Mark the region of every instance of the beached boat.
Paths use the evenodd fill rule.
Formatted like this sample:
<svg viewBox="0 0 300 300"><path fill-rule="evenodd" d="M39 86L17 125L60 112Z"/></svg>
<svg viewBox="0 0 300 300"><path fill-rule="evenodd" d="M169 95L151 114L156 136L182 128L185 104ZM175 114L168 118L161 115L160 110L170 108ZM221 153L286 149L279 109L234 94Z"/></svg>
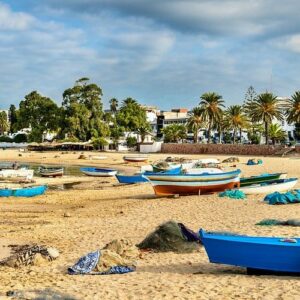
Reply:
<svg viewBox="0 0 300 300"><path fill-rule="evenodd" d="M263 174L255 176L247 177L241 177L240 180L240 185L241 187L248 186L253 184L257 184L264 183L272 181L279 179L285 179L287 175L287 173L273 173L271 174Z"/></svg>
<svg viewBox="0 0 300 300"><path fill-rule="evenodd" d="M44 194L47 188L46 184L41 186L24 187L20 188L4 188L0 189L0 197L12 197L10 196L17 197L31 197L40 195Z"/></svg>
<svg viewBox="0 0 300 300"><path fill-rule="evenodd" d="M147 175L143 175L149 180L153 187L155 194L160 195L172 195L177 194L181 195L202 194L217 192L223 191L227 189L232 189L239 186L239 180L240 170L236 170L236 171L217 174L186 175L167 175L163 174Z"/></svg>
<svg viewBox="0 0 300 300"><path fill-rule="evenodd" d="M84 174L88 176L103 177L111 177L116 175L117 174L117 170L113 169L96 168L94 167L83 167L85 168L80 168L80 171Z"/></svg>
<svg viewBox="0 0 300 300"><path fill-rule="evenodd" d="M17 181L28 180L32 180L32 179L34 175L34 170L26 169L20 169L16 170L10 169L5 169L0 171L0 179L5 180Z"/></svg>
<svg viewBox="0 0 300 300"><path fill-rule="evenodd" d="M264 270L278 272L300 272L300 238L293 239L274 237L259 237L235 235L212 233L208 233L201 229L199 234L208 256L211 263L224 264L243 267L254 270Z"/></svg>
<svg viewBox="0 0 300 300"><path fill-rule="evenodd" d="M148 160L148 156L146 155L127 155L123 157L123 160L127 162L144 162Z"/></svg>
<svg viewBox="0 0 300 300"><path fill-rule="evenodd" d="M64 172L64 168L60 167L45 167L43 166L39 168L39 172L40 176L45 177L59 177L63 176Z"/></svg>
<svg viewBox="0 0 300 300"><path fill-rule="evenodd" d="M92 160L103 160L107 159L107 156L89 156L89 159Z"/></svg>
<svg viewBox="0 0 300 300"><path fill-rule="evenodd" d="M298 178L291 178L287 179L281 179L275 180L268 182L259 184L255 184L248 186L241 187L238 189L248 195L251 194L267 194L277 192L281 192L290 190L294 188L298 181Z"/></svg>

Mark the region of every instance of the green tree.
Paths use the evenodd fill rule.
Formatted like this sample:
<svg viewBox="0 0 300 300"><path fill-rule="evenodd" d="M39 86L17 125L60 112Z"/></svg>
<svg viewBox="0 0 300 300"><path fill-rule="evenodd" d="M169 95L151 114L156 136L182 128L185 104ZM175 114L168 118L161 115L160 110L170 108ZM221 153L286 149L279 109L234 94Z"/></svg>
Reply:
<svg viewBox="0 0 300 300"><path fill-rule="evenodd" d="M120 139L120 138L124 136L124 131L125 131L123 127L118 125L115 121L114 127L113 125L111 129L110 130L110 136L112 140L115 147L117 147L118 143Z"/></svg>
<svg viewBox="0 0 300 300"><path fill-rule="evenodd" d="M276 123L274 124L270 124L269 129L269 136L272 141L272 144L275 145L277 141L278 142L283 142L285 141L287 136L285 132L286 131L283 131L280 125Z"/></svg>
<svg viewBox="0 0 300 300"><path fill-rule="evenodd" d="M116 115L116 118L118 125L124 127L125 130L131 132L137 132L140 128L150 126L148 120L147 122L146 112L140 105L137 101L131 98L128 98L124 100L120 109Z"/></svg>
<svg viewBox="0 0 300 300"><path fill-rule="evenodd" d="M29 141L42 142L42 136L45 131L56 131L59 129L60 117L60 111L58 107L53 100L47 97L40 95L37 91L33 91L24 97L24 100L21 101L19 106L17 126L19 129L31 127L32 131L29 137Z"/></svg>
<svg viewBox="0 0 300 300"><path fill-rule="evenodd" d="M198 142L198 137L199 131L201 128L201 126L204 126L203 113L202 109L200 107L196 107L192 109L191 114L188 119L187 124L188 129L192 131L193 133L194 144Z"/></svg>
<svg viewBox="0 0 300 300"><path fill-rule="evenodd" d="M7 119L7 115L5 111L1 111L3 112L0 112L0 135L2 135L9 130L9 124Z"/></svg>
<svg viewBox="0 0 300 300"><path fill-rule="evenodd" d="M126 139L126 143L129 148L132 148L136 146L137 145L137 141L136 137L130 136L129 135Z"/></svg>
<svg viewBox="0 0 300 300"><path fill-rule="evenodd" d="M96 149L100 150L102 149L109 144L107 140L103 137L97 137L99 138L93 137L92 140L92 144L95 150Z"/></svg>
<svg viewBox="0 0 300 300"><path fill-rule="evenodd" d="M210 143L211 137L211 131L214 125L218 122L219 122L222 116L222 107L224 107L224 101L222 100L222 96L217 94L218 93L211 92L207 92L209 93L205 93L199 98L203 99L200 102L200 108L201 108L203 112L203 116L204 120L208 122L208 143Z"/></svg>
<svg viewBox="0 0 300 300"><path fill-rule="evenodd" d="M287 108L285 113L287 117L287 121L289 124L296 123L300 123L300 91L296 91L288 102Z"/></svg>
<svg viewBox="0 0 300 300"><path fill-rule="evenodd" d="M247 90L245 96L245 100L246 104L248 102L254 101L256 99L257 95L257 94L253 86L250 86Z"/></svg>
<svg viewBox="0 0 300 300"><path fill-rule="evenodd" d="M13 133L17 131L17 110L15 106L16 105L10 105L9 112L9 118L10 128L10 132Z"/></svg>
<svg viewBox="0 0 300 300"><path fill-rule="evenodd" d="M141 140L141 143L144 143L144 141L147 135L151 133L151 127L149 123L147 121L146 123L140 126L136 131L136 133L140 136Z"/></svg>
<svg viewBox="0 0 300 300"><path fill-rule="evenodd" d="M118 100L115 98L113 98L109 101L110 105L110 109L113 114L116 114L118 107Z"/></svg>
<svg viewBox="0 0 300 300"><path fill-rule="evenodd" d="M240 131L240 137L241 135L241 130L247 126L247 119L244 113L244 108L240 105L232 105L227 108L225 112L225 118L227 125L228 123L228 128L232 129L233 131L233 143L235 143L236 135L237 132Z"/></svg>
<svg viewBox="0 0 300 300"><path fill-rule="evenodd" d="M75 82L74 86L64 91L63 96L64 124L64 133L66 133L70 136L79 138L81 140L88 140L92 137L106 137L108 132L107 127L103 125L103 113L101 97L102 97L102 91L100 87L93 83L89 83L89 78L81 78Z"/></svg>
<svg viewBox="0 0 300 300"><path fill-rule="evenodd" d="M172 124L167 126L162 129L162 133L164 134L164 140L167 144L169 142L173 143L177 143L181 140L185 139L187 136L187 130L185 126L181 124Z"/></svg>
<svg viewBox="0 0 300 300"><path fill-rule="evenodd" d="M279 121L283 120L283 116L282 107L279 101L276 96L268 92L266 92L261 94L253 100L246 102L245 106L246 112L250 119L252 121L256 123L259 122L264 122L265 131L264 129L266 140L266 144L268 144L269 138L269 132L268 132L270 124L272 124L272 120L276 118Z"/></svg>

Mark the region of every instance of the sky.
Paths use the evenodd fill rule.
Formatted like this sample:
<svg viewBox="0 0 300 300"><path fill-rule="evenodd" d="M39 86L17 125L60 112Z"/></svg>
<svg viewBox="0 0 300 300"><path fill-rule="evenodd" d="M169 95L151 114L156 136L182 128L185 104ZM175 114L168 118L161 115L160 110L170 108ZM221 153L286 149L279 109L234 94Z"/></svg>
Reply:
<svg viewBox="0 0 300 300"><path fill-rule="evenodd" d="M222 95L226 105L239 104L243 102L247 88L252 85L258 93L268 90L279 96L289 96L300 89L300 22L299 18L300 0L290 0L147 0L0 0L0 109L7 109L11 103L16 105L33 89L61 104L63 91L72 86L78 78L87 77L102 88L104 107L108 106L108 100L115 96L120 101L128 97L136 98L142 104L155 105L163 109L182 107L192 108L198 104L201 96L204 92L214 91Z"/></svg>

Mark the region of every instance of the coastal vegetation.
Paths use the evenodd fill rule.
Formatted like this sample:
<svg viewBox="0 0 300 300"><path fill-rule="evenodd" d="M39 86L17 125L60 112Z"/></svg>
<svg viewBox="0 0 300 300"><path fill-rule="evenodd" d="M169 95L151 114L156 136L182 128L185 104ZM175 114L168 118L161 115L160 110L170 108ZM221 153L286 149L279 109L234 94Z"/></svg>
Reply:
<svg viewBox="0 0 300 300"><path fill-rule="evenodd" d="M115 148L121 139L125 139L128 146L135 146L138 140L143 143L148 135L152 135L152 128L147 119L146 110L134 99L129 97L121 101L113 97L109 102L109 110L104 112L102 100L103 93L100 87L85 77L77 80L72 87L66 89L62 95L62 101L60 106L52 99L42 95L36 91L32 91L21 100L18 107L11 105L7 114L4 110L0 114L0 142L43 142L45 133L53 133L57 141L90 141L94 148L100 149L108 145L109 139ZM247 141L253 144L259 144L264 136L265 144L285 142L287 136L279 124L285 119L290 124L295 123L296 133L300 133L300 91L296 91L289 100L282 101L275 95L269 92L257 94L251 85L245 95L245 102L241 105L232 105L226 108L222 95L215 92L207 92L201 95L199 104L191 110L185 124L174 123L164 127L162 131L164 141L176 143L185 141L191 133L194 144L199 142L199 132L203 131L207 143L243 143L243 133L247 133ZM13 138L3 135L8 132L15 133L24 128L30 128L29 134L18 134Z"/></svg>

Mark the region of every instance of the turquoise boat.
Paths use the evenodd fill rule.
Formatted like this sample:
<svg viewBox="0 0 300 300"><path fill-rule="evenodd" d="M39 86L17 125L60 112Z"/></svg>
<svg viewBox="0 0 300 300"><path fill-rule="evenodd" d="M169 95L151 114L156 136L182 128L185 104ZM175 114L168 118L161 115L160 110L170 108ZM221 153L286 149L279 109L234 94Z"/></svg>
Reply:
<svg viewBox="0 0 300 300"><path fill-rule="evenodd" d="M0 189L0 197L32 197L44 194L47 188L46 184L41 186L36 186L20 188L5 188Z"/></svg>
<svg viewBox="0 0 300 300"><path fill-rule="evenodd" d="M242 187L249 186L255 184L267 183L278 179L285 179L287 175L287 173L274 173L270 174L264 174L248 177L241 177L240 180L240 186Z"/></svg>

